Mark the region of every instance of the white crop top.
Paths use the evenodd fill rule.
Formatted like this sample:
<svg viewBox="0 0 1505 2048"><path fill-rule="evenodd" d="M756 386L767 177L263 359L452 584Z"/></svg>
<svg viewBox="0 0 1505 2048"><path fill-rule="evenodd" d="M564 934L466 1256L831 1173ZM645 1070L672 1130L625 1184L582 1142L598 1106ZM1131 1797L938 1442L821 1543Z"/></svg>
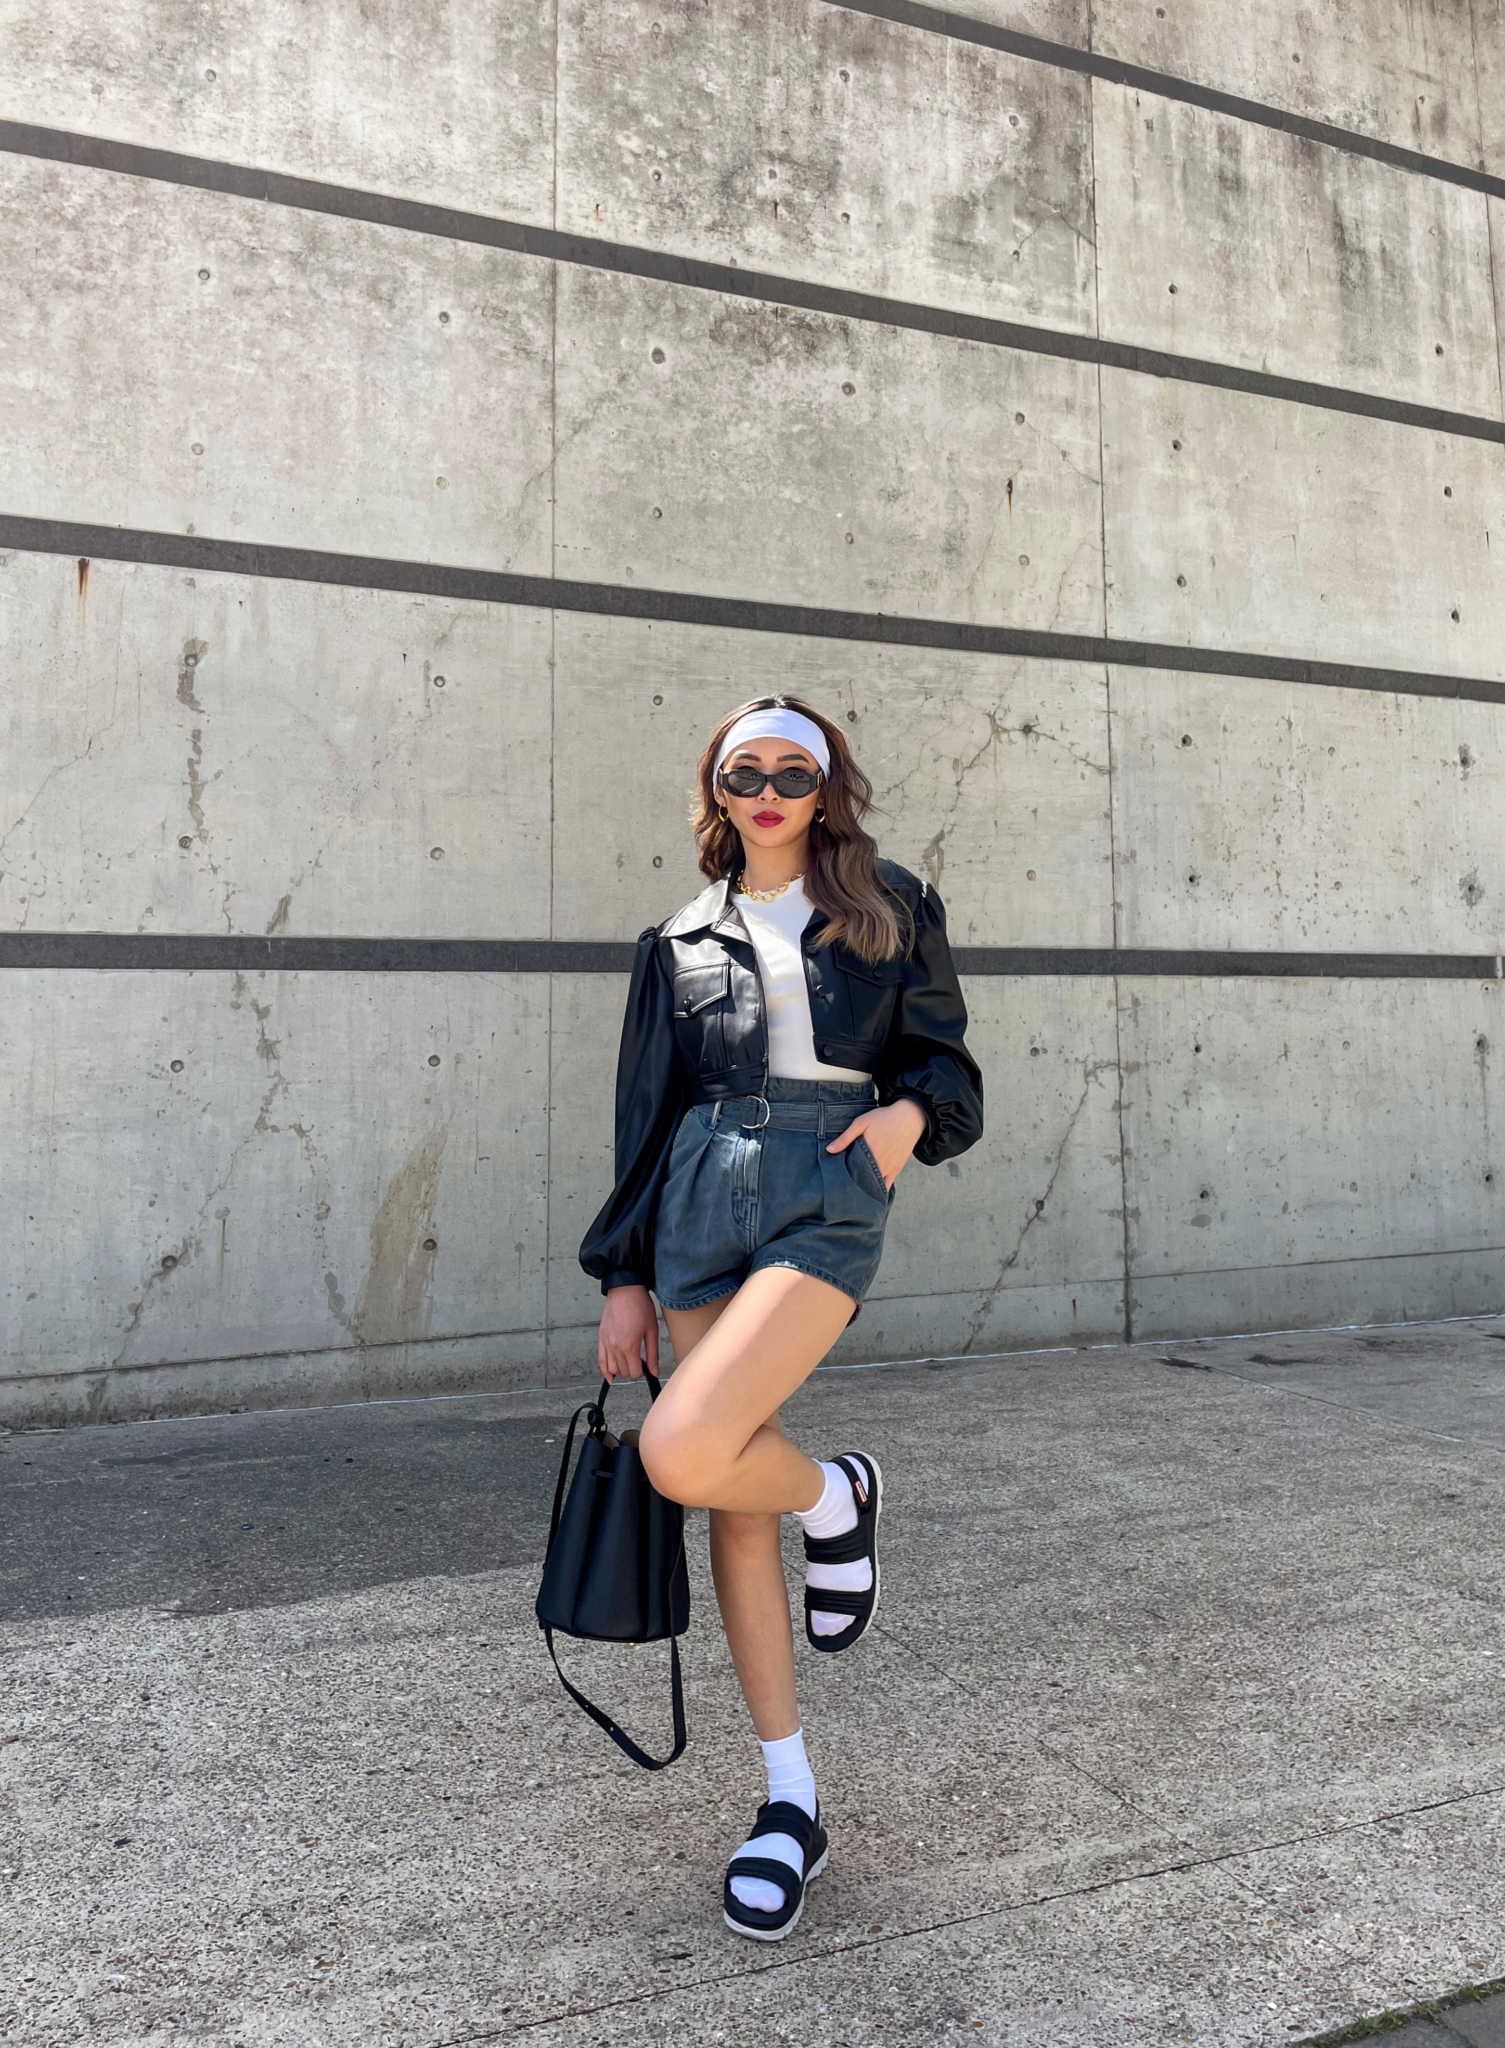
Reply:
<svg viewBox="0 0 1505 2048"><path fill-rule="evenodd" d="M770 1075L788 1079L859 1082L872 1078L867 1073L821 1062L816 1058L808 990L800 941L814 909L801 878L771 902L758 902L737 891L733 899L756 951L767 1021Z"/></svg>

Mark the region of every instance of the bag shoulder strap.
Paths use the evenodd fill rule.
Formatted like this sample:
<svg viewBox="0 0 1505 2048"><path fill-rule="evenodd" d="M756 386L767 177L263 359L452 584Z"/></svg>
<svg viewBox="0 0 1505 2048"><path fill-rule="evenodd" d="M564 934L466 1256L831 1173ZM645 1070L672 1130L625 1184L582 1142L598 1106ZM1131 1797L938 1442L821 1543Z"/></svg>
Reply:
<svg viewBox="0 0 1505 2048"><path fill-rule="evenodd" d="M571 1684L559 1665L551 1628L545 1625L543 1631L556 1671L567 1693L634 1763L650 1771L661 1770L678 1759L686 1748L687 1736L681 1668L677 1639L671 1638L671 1691L674 1735L674 1747L669 1755L661 1759L654 1759L635 1743L615 1721Z"/></svg>

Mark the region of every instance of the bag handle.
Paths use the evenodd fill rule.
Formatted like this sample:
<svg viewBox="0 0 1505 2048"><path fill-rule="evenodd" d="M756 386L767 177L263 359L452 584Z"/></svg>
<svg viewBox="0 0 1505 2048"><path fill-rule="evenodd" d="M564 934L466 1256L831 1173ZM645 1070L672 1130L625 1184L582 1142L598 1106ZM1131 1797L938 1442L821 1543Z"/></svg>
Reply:
<svg viewBox="0 0 1505 2048"><path fill-rule="evenodd" d="M603 1378L602 1388L593 1401L584 1404L571 1416L557 1480L545 1557L546 1561L556 1539L565 1494L574 1432L581 1416L589 1415L593 1418L589 1426L589 1433L598 1435L604 1426L606 1400L613 1384ZM645 1368L644 1373L650 1392L650 1404L657 1399L661 1390L659 1378Z"/></svg>
<svg viewBox="0 0 1505 2048"><path fill-rule="evenodd" d="M612 1719L572 1685L559 1665L551 1628L545 1625L543 1630L551 1659L566 1692L633 1762L652 1772L665 1768L681 1757L688 1742L678 1641L671 1637L671 1698L675 1744L669 1756L655 1760L642 1749ZM591 1415L590 1433L599 1433L604 1426L605 1403L613 1383L604 1379L602 1388L593 1401L582 1405L571 1417L556 1485L546 1557L552 1550L562 1512L574 1433L581 1415ZM645 1368L651 1402L659 1398L660 1379ZM671 1582L683 1551L683 1529L670 1575Z"/></svg>

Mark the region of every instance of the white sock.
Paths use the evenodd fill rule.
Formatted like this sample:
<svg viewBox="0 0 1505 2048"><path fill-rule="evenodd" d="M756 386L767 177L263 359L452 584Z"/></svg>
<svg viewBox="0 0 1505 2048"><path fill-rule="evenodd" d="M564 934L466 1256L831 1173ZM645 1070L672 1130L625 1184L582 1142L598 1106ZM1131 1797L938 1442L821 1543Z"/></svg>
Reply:
<svg viewBox="0 0 1505 2048"><path fill-rule="evenodd" d="M850 1480L841 1466L833 1462L822 1462L820 1468L826 1477L823 1493L812 1509L798 1516L807 1535L819 1541L844 1534L857 1526L858 1514ZM866 1591L872 1584L871 1565L865 1558L844 1564L807 1564L806 1585L813 1590ZM811 1630L818 1636L836 1636L853 1625L850 1614L828 1614L816 1610L811 1615Z"/></svg>
<svg viewBox="0 0 1505 2048"><path fill-rule="evenodd" d="M815 1781L805 1751L802 1729L787 1738L761 1744L766 1767L769 1800L791 1802L814 1819L817 1808ZM786 1901L778 1885L753 1877L732 1877L732 1894L744 1905L755 1910L778 1911ZM799 1875L803 1867L803 1850L788 1834L771 1834L743 1844L736 1854L746 1853L785 1862Z"/></svg>

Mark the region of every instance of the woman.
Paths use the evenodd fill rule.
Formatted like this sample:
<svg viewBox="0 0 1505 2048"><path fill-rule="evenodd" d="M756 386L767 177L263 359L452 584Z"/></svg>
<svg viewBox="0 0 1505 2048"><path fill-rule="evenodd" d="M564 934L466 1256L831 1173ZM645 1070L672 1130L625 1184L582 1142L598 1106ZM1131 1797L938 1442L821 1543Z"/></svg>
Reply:
<svg viewBox="0 0 1505 2048"><path fill-rule="evenodd" d="M615 1189L582 1244L581 1263L606 1292L598 1355L607 1381L658 1370L657 1293L678 1365L641 1429L640 1456L656 1489L683 1504L709 1508L713 1579L732 1657L766 1761L769 1799L727 1871L723 1913L730 1928L759 1940L781 1940L800 1920L806 1885L826 1864L827 1840L801 1730L778 1518L795 1513L806 1534L806 1633L815 1651L840 1654L863 1637L878 1603L881 1476L874 1457L858 1451L817 1464L781 1434L778 1411L852 1320L875 1278L895 1183L912 1155L931 1165L965 1151L982 1131L981 1077L963 1042L966 1018L936 895L906 870L880 859L862 824L872 793L839 727L800 700L768 696L723 719L701 759L694 831L710 887L638 942L617 1070Z"/></svg>

